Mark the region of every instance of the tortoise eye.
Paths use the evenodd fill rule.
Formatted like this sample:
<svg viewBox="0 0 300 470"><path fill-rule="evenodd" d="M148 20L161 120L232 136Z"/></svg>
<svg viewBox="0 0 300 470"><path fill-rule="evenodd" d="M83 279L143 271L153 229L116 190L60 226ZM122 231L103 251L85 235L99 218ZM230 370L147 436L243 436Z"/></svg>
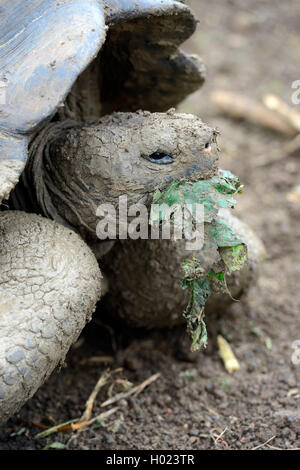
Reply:
<svg viewBox="0 0 300 470"><path fill-rule="evenodd" d="M170 164L174 162L174 160L173 156L170 155L162 152L156 152L147 157L147 160L153 163L162 164Z"/></svg>
<svg viewBox="0 0 300 470"><path fill-rule="evenodd" d="M210 152L211 154L212 149L211 144L210 142L207 142L204 147L204 152L209 154Z"/></svg>

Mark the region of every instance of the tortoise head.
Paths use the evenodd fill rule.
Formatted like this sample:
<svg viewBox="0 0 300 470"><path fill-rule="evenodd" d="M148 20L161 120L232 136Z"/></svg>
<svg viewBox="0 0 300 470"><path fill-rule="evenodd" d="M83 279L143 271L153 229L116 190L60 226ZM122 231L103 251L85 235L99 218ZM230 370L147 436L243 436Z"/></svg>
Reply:
<svg viewBox="0 0 300 470"><path fill-rule="evenodd" d="M104 203L110 203L117 209L119 202L119 196L126 195L128 204L144 203L148 208L152 201L152 195L156 189L163 189L173 181L207 179L216 172L218 158L215 131L202 122L200 118L187 114L178 114L171 110L166 113L139 112L135 113L114 113L95 123L81 126L69 124L69 128L58 123L47 129L38 137L39 145L33 144L33 154L30 160L31 177L35 182L38 201L45 214L60 221L65 220L84 235L87 230L91 234L95 234L97 208Z"/></svg>

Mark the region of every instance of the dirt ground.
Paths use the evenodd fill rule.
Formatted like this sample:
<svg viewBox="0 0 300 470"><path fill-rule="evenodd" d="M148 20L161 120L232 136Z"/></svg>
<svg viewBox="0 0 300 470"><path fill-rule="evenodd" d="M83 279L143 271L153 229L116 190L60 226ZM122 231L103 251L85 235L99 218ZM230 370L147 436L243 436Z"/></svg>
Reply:
<svg viewBox="0 0 300 470"><path fill-rule="evenodd" d="M234 122L220 115L210 102L209 93L216 89L226 89L259 99L265 92L275 92L291 104L291 83L300 78L300 3L296 0L211 0L207 2L196 0L190 2L200 21L197 32L184 48L202 56L207 66L207 81L203 88L181 106L181 110L193 112L220 129L221 166L239 175L245 186L244 194L240 196L235 213L250 224L262 238L267 248L267 257L259 280L243 301L235 302L228 314L207 318L209 341L208 349L191 357L186 353L188 345L181 329L148 332L119 329L111 330L96 319L86 328L83 336L67 357L66 367L51 377L35 396L0 432L0 449L40 449L56 441L71 449L249 449L259 446L265 449L283 449L300 448L300 366L292 363L293 341L300 340L299 297L300 258L299 253L299 202L291 201L287 196L299 182L298 158L290 157L261 166L262 159L270 158L287 139L243 122ZM76 434L69 431L60 432L45 439L34 439L40 430L36 424L50 426L81 416L88 396L107 365L92 364L91 358L96 356L110 356L107 361L110 368L124 367L122 371L114 375L113 389L108 385L101 390L95 403L93 417L106 410L99 405L110 395L125 389L129 381L137 385L153 374L160 373L160 377L137 396L121 400L114 415ZM242 369L233 375L227 373L219 357L216 342L216 334L221 334L229 340Z"/></svg>

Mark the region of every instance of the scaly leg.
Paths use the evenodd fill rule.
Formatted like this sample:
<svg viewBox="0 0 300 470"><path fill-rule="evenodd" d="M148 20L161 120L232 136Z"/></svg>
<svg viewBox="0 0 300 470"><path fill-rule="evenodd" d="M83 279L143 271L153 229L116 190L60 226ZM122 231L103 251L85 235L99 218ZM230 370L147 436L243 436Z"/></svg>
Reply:
<svg viewBox="0 0 300 470"><path fill-rule="evenodd" d="M78 337L86 323L90 319L101 293L101 275L96 259L88 247L74 232L40 216L14 211L0 213L0 423L5 421L25 403L47 379L56 366L63 361L71 345Z"/></svg>

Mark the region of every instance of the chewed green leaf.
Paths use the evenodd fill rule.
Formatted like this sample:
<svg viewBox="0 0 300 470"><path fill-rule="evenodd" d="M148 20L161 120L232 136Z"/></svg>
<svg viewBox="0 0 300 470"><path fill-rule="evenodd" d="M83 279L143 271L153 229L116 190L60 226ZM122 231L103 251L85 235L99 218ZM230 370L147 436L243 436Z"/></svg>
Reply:
<svg viewBox="0 0 300 470"><path fill-rule="evenodd" d="M226 223L223 219L217 218L211 225L209 229L209 238L216 243L218 247L228 247L235 246L241 244L241 240L237 237L233 231Z"/></svg>
<svg viewBox="0 0 300 470"><path fill-rule="evenodd" d="M194 352L201 349L203 346L204 348L207 346L207 342L208 338L207 331L205 323L203 319L202 319L197 323L196 327L193 328L190 333L192 340L192 344L190 348L191 352Z"/></svg>
<svg viewBox="0 0 300 470"><path fill-rule="evenodd" d="M185 222L191 229L197 221L194 208L198 204L202 204L204 208L204 221L209 226L206 234L205 247L209 246L216 254L218 249L222 253L221 257L228 271L236 270L245 263L246 255L240 247L244 246L241 241L222 219L218 218L219 208L232 208L236 202L232 195L241 192L241 182L230 171L220 170L212 179L193 182L186 181L174 182L166 189L162 191L155 191L150 216L150 224L161 223L166 220L170 220L174 228L179 224L176 215L182 215L184 210ZM187 321L187 329L192 339L191 351L196 351L207 344L207 333L204 318L204 308L212 286L216 290L223 292L226 285L224 272L216 272L212 269L207 274L198 258L186 259L182 264L184 275L182 282L183 289L190 289L190 299L184 315ZM185 211L188 204L189 210ZM202 254L206 252L204 247Z"/></svg>
<svg viewBox="0 0 300 470"><path fill-rule="evenodd" d="M153 197L153 205L161 206L165 204L170 207L176 204L180 204L183 210L184 205L191 204L202 204L204 207L205 221L210 222L215 219L220 208L232 208L236 202L232 195L239 193L242 187L238 178L233 175L230 171L219 170L218 174L207 180L201 180L194 182L185 181L177 182L173 182L168 188L163 191L156 190ZM163 211L157 216L160 212L156 210L151 210L150 223L159 222L164 220L169 216Z"/></svg>
<svg viewBox="0 0 300 470"><path fill-rule="evenodd" d="M211 280L215 275L215 273L213 269L211 269L207 276L207 280Z"/></svg>
<svg viewBox="0 0 300 470"><path fill-rule="evenodd" d="M174 182L164 191L156 190L153 196L153 203L156 204L161 204L165 203L169 205L170 206L176 203L180 202L178 188L180 184L179 182Z"/></svg>
<svg viewBox="0 0 300 470"><path fill-rule="evenodd" d="M241 184L238 177L237 177L227 170L221 170L220 168L219 173L219 178L221 180L217 182L217 188L219 192L223 192L225 194L235 194L241 192L243 186Z"/></svg>
<svg viewBox="0 0 300 470"><path fill-rule="evenodd" d="M224 273L222 272L218 272L220 273L216 273L216 275L215 275L217 280L224 281Z"/></svg>
<svg viewBox="0 0 300 470"><path fill-rule="evenodd" d="M191 258L193 259L187 259L182 262L182 266L185 276L184 280L187 281L193 280L197 279L203 275L203 269L199 260L195 258ZM187 284L184 288L189 287Z"/></svg>
<svg viewBox="0 0 300 470"><path fill-rule="evenodd" d="M247 249L246 245L242 243L236 246L226 247L220 248L219 252L222 259L229 273L241 270L247 260Z"/></svg>
<svg viewBox="0 0 300 470"><path fill-rule="evenodd" d="M207 273L206 279L209 281L211 281L215 279L219 281L224 281L225 277L223 272L218 272L216 273L212 268L208 274Z"/></svg>
<svg viewBox="0 0 300 470"><path fill-rule="evenodd" d="M209 282L205 279L197 279L190 281L185 279L181 282L184 289L189 288L190 292L190 300L184 315L187 321L187 329L192 339L191 351L199 350L202 347L206 347L207 343L207 332L204 320L204 307L207 299L210 293L210 287Z"/></svg>

